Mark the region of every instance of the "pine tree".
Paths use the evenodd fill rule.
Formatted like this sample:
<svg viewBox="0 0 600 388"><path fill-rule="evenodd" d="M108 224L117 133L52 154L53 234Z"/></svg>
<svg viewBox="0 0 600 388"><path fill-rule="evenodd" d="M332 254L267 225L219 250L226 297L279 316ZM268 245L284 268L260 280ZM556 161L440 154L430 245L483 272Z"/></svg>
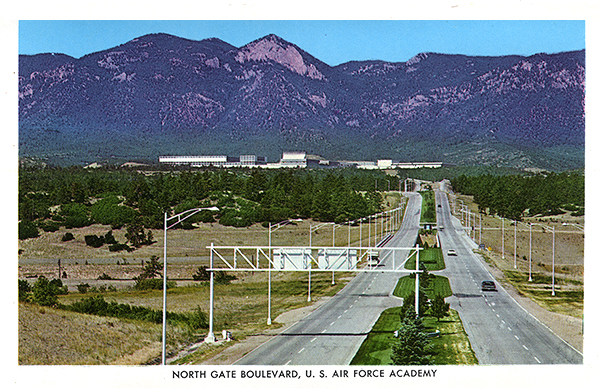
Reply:
<svg viewBox="0 0 600 388"><path fill-rule="evenodd" d="M449 316L449 311L450 307L449 303L446 303L444 299L441 295L436 295L431 304L431 315L439 320L444 317Z"/></svg>
<svg viewBox="0 0 600 388"><path fill-rule="evenodd" d="M391 358L393 365L431 365L432 361L431 357L432 351L428 337L424 331L424 327L421 318L416 316L414 309L409 308L406 313L402 324L398 331L398 339L393 345Z"/></svg>

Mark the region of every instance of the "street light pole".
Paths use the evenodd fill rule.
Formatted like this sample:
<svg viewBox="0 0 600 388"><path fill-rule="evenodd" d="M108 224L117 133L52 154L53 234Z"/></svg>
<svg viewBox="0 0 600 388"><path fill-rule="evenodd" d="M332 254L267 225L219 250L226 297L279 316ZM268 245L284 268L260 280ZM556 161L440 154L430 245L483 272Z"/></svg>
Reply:
<svg viewBox="0 0 600 388"><path fill-rule="evenodd" d="M169 218L166 211L164 214L164 248L163 255L164 253L163 264L163 303L162 326L162 365L166 365L166 326L167 304L167 230L203 210L214 211L219 211L219 207L210 207L206 208L196 208L190 209L170 217ZM177 221L170 225L168 225L168 221L174 220L172 219L177 219ZM211 270L211 281L213 272Z"/></svg>
<svg viewBox="0 0 600 388"><path fill-rule="evenodd" d="M532 223L529 223L529 276L528 281L531 282L532 280L532 272L531 274L532 268L532 256L531 258L532 252Z"/></svg>
<svg viewBox="0 0 600 388"><path fill-rule="evenodd" d="M167 275L167 214L165 211L164 216L164 238L163 275L163 303L162 326L162 365L166 365L166 315L167 309L166 302L167 298L166 295L167 285L166 283Z"/></svg>
<svg viewBox="0 0 600 388"><path fill-rule="evenodd" d="M416 315L418 318L419 314L419 262L419 246L417 243L416 247L416 251L415 276L415 309Z"/></svg>
<svg viewBox="0 0 600 388"><path fill-rule="evenodd" d="M514 269L518 268L517 267L517 222L515 219L514 227L515 225L514 232Z"/></svg>
<svg viewBox="0 0 600 388"><path fill-rule="evenodd" d="M482 216L480 212L479 217L479 225L480 229L479 238L479 245L481 245L482 241L482 229L483 231L482 224Z"/></svg>
<svg viewBox="0 0 600 388"><path fill-rule="evenodd" d="M501 217L502 223L502 259L505 259L505 255L504 234L504 219L505 218Z"/></svg>
<svg viewBox="0 0 600 388"><path fill-rule="evenodd" d="M271 226L271 222L269 222L269 237L268 241L269 245L269 251L268 284L268 313L267 324L270 325L272 324L271 315L271 263L272 259L271 244L271 232L272 234Z"/></svg>
<svg viewBox="0 0 600 388"><path fill-rule="evenodd" d="M556 296L555 289L555 228L553 225L552 230L553 238L552 257L552 296Z"/></svg>

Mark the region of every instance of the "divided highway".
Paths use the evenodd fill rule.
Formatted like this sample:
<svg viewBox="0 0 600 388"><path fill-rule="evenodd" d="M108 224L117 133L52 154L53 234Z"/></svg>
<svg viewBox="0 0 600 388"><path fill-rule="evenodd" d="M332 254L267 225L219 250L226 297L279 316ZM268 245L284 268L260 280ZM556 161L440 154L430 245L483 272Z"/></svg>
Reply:
<svg viewBox="0 0 600 388"><path fill-rule="evenodd" d="M537 364L583 364L583 355L560 338L517 303L489 273L478 255L474 254L475 243L468 237L458 219L452 216L446 194L436 189L436 197L438 224L445 227L438 234L444 253L446 269L434 274L448 277L454 294L446 300L458 311L480 364L487 365L495 364L510 365ZM388 308L401 305L401 300L391 295L401 273L385 273L374 271L359 274L335 296L312 313L286 330L238 360L235 364L244 365L348 365L382 311ZM409 199L402 227L385 246L413 247L417 237L421 205L421 195L408 193ZM494 280L498 291L481 291L482 280ZM403 261L408 253L396 254L396 262ZM382 260L382 266L391 266L391 258ZM449 249L456 250L456 256L446 256Z"/></svg>
<svg viewBox="0 0 600 388"><path fill-rule="evenodd" d="M548 328L525 310L502 288L485 267L479 256L472 252L478 246L468 237L458 219L451 215L447 194L436 190L436 203L442 206L437 208L438 225L445 226L438 234L444 254L446 269L435 273L449 278L454 296L447 299L453 309L458 311L473 348L480 364L582 364L583 355L556 335ZM494 280L498 291L481 291L481 282L485 280ZM457 256L447 256L448 249L455 249Z"/></svg>
<svg viewBox="0 0 600 388"><path fill-rule="evenodd" d="M348 365L381 313L385 309L401 305L401 300L391 295L401 273L384 273L377 271L360 273L353 279L335 296L309 315L279 335L265 343L235 363L241 365ZM400 230L385 246L409 247L414 245L417 237L420 216L421 198L419 194L410 194L404 219ZM396 255L396 262L404 261L409 252L399 251ZM380 268L388 268L392 261L391 257L381 261ZM385 257L387 251L382 251L380 256Z"/></svg>

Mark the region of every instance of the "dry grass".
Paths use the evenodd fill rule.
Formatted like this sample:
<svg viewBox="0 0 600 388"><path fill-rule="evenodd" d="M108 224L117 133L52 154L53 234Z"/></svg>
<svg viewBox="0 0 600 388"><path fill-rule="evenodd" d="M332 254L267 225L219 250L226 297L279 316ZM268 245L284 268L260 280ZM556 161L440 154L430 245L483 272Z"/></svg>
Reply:
<svg viewBox="0 0 600 388"><path fill-rule="evenodd" d="M18 360L20 365L85 365L108 364L139 364L147 359L160 355L161 328L157 325L121 321L117 319L85 315L27 304L19 304L19 349Z"/></svg>
<svg viewBox="0 0 600 388"><path fill-rule="evenodd" d="M80 314L22 303L19 310L19 363L29 365L51 364L56 365L129 364L141 364L160 356L161 325ZM267 286L265 273L247 274L228 285L215 285L215 334L225 329L233 332L238 341L278 327L279 323L267 326ZM272 273L272 319L285 312L307 306L307 279L305 274L289 273ZM168 310L176 312L189 311L199 306L207 313L209 309L209 291L207 283L201 283L196 286L171 289L168 293ZM162 309L162 291L127 291L104 293L105 300L147 307L158 310ZM313 303L324 297L336 294L352 277L336 275L336 285L331 285L331 274L313 274L311 292ZM206 332L192 333L169 324L167 332L168 352L176 351L203 336ZM191 358L195 364L222 352L226 347L201 346ZM60 297L60 302L66 304L90 295L74 293Z"/></svg>

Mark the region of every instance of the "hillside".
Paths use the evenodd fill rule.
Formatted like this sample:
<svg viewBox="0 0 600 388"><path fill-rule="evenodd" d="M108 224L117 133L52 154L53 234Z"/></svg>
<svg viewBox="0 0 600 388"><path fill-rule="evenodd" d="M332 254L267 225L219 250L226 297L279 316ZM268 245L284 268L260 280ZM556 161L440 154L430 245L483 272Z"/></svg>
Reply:
<svg viewBox="0 0 600 388"><path fill-rule="evenodd" d="M483 57L422 53L406 62L360 61L331 67L296 46L274 35L269 35L238 48L216 38L194 41L164 34L153 34L140 37L115 48L75 58L60 54L44 54L19 57L19 144L21 157L34 157L58 164L78 164L94 162L155 161L160 154L255 154L267 156L270 161L279 160L282 151L299 150L333 159L367 159L390 158L406 161L433 160L466 165L485 165L559 170L584 167L584 143L585 51L529 56Z"/></svg>

